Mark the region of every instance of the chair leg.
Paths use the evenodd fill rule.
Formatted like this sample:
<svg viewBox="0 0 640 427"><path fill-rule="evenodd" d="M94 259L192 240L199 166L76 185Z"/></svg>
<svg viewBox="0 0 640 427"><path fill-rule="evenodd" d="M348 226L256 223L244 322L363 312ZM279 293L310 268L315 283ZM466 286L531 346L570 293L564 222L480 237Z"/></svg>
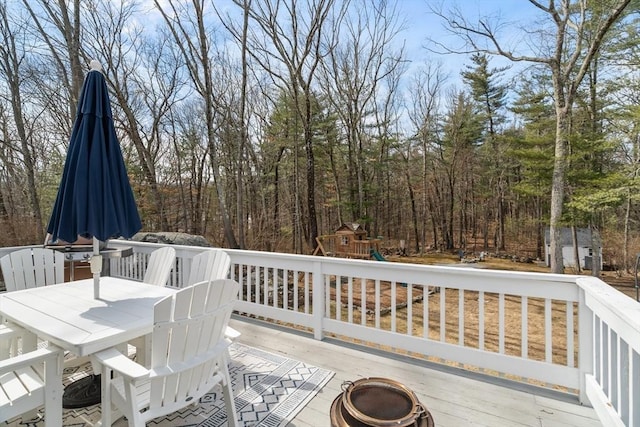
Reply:
<svg viewBox="0 0 640 427"><path fill-rule="evenodd" d="M54 361L48 361L45 365L45 395L44 418L47 427L62 427L62 409L63 387L62 381L63 359L63 355L61 351Z"/></svg>
<svg viewBox="0 0 640 427"><path fill-rule="evenodd" d="M228 368L228 355L225 355L221 363L223 367L223 383L221 384L223 389L223 397L225 401L225 410L226 408L228 426L233 427L238 427L239 423L237 417L236 409L232 384Z"/></svg>
<svg viewBox="0 0 640 427"><path fill-rule="evenodd" d="M35 334L29 333L30 334L25 334L22 338L22 350L24 354L28 351L32 351L37 349L37 337Z"/></svg>
<svg viewBox="0 0 640 427"><path fill-rule="evenodd" d="M111 393L111 386L110 381L112 373L111 369L104 366L103 367L101 374L101 427L110 427L112 424L112 416Z"/></svg>

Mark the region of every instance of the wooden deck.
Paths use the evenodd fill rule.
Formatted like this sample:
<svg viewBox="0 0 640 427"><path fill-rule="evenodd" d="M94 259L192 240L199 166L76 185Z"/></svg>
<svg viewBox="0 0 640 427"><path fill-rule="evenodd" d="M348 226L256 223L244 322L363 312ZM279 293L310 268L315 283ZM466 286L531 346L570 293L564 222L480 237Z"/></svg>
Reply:
<svg viewBox="0 0 640 427"><path fill-rule="evenodd" d="M425 363L417 363L402 357L388 357L374 350L368 351L331 340L317 341L308 336L277 327L238 318L233 318L230 324L242 333L239 342L334 371L335 375L323 389L298 415L289 427L317 427L330 425L329 414L332 401L342 392L341 386L344 381L352 381L366 377L384 377L399 381L414 391L433 416L437 427L487 426L496 427L528 426L533 427L597 427L602 426L593 409L579 405L576 398L559 393L546 392L533 388L526 391L524 385L515 390L508 381L497 379L490 381L477 378L471 373Z"/></svg>

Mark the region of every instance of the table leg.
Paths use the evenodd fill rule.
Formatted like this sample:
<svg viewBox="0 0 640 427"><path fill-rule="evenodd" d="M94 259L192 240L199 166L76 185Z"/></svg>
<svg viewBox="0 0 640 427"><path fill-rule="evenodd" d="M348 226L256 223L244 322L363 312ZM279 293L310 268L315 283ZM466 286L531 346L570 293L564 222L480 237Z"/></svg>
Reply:
<svg viewBox="0 0 640 427"><path fill-rule="evenodd" d="M111 408L110 387L104 379L101 381L102 399L101 409L102 421L102 425L107 426L111 426L112 422L111 415ZM107 372L105 368L101 377L106 378L106 375L111 375L111 371Z"/></svg>

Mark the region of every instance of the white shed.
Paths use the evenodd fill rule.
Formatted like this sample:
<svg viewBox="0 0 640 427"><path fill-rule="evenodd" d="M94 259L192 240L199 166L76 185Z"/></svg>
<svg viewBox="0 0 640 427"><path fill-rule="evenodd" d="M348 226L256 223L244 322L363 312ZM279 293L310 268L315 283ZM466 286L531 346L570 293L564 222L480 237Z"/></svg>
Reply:
<svg viewBox="0 0 640 427"><path fill-rule="evenodd" d="M577 236L578 256L581 269L591 269L593 261L592 232L590 228L579 228L576 230ZM571 228L566 227L561 229L561 240L563 259L563 265L566 267L571 267L575 268L574 245ZM551 265L550 238L550 229L548 226L545 231L545 261L547 266ZM602 244L598 242L600 269L602 269L603 262L602 251Z"/></svg>

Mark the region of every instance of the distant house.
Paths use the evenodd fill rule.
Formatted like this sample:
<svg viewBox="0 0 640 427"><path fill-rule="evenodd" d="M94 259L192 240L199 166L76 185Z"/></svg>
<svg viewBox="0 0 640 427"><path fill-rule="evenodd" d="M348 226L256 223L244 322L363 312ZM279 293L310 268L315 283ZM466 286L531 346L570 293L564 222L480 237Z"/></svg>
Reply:
<svg viewBox="0 0 640 427"><path fill-rule="evenodd" d="M577 236L578 256L581 269L592 269L593 261L592 234L591 229L587 228L578 228L576 231ZM566 267L571 267L575 268L574 243L571 228L566 227L561 229L561 242L563 258L563 265ZM550 233L550 229L548 226L545 231L545 261L547 266L551 265ZM600 266L602 269L602 244L599 242L598 246Z"/></svg>

